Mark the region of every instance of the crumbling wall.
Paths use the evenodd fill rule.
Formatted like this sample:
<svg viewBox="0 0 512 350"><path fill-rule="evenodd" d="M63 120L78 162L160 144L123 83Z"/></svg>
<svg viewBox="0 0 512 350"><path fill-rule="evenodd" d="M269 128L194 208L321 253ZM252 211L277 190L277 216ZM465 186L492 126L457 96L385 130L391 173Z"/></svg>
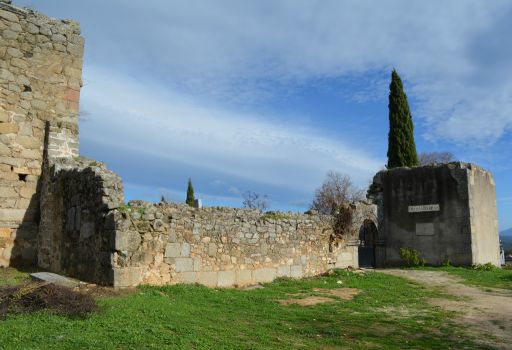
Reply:
<svg viewBox="0 0 512 350"><path fill-rule="evenodd" d="M117 208L124 203L122 183L120 177L105 168L104 164L82 158L75 159L65 158L57 158L50 161L43 175L41 198L41 220L39 229L38 250L38 267L84 280L104 284L112 284L112 241L115 235L115 225L113 209Z"/></svg>
<svg viewBox="0 0 512 350"><path fill-rule="evenodd" d="M214 287L240 286L261 282L267 282L279 277L301 277L317 275L335 267L357 266L357 244L348 244L357 240L356 232L360 228L355 228L343 239L333 242L332 218L327 216L276 212L264 214L257 210L215 207L196 209L183 205L132 202L116 213L116 233L113 258L114 276L114 286L128 286L140 284L199 283ZM354 225L358 225L362 215L359 211L355 216Z"/></svg>
<svg viewBox="0 0 512 350"><path fill-rule="evenodd" d="M78 124L79 96L81 84L82 58L84 41L80 34L80 30L77 22L56 20L31 11L11 6L8 1L2 0L0 4L0 266L8 266L16 262L34 264L36 260L36 244L39 215L39 200L38 193L42 166L46 124L48 124L47 147L48 157L70 157L78 155Z"/></svg>

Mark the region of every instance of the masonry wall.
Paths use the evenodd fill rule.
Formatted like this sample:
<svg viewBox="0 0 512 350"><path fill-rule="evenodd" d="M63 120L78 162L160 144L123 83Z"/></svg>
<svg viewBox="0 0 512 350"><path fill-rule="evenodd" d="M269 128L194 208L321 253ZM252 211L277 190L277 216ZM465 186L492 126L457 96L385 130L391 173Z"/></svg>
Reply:
<svg viewBox="0 0 512 350"><path fill-rule="evenodd" d="M82 280L105 284L112 284L112 248L115 231L114 209L119 207L124 203L122 183L120 177L105 168L104 164L82 158L77 159L63 158L57 158L50 161L43 175L41 190L41 221L39 226L38 247L38 266L43 269L75 277Z"/></svg>
<svg viewBox="0 0 512 350"><path fill-rule="evenodd" d="M468 169L469 185L469 199L470 221L472 236L472 259L474 264L484 264L489 262L497 266L501 266L500 254L499 233L497 216L496 193L495 183L492 174L478 167L472 167Z"/></svg>
<svg viewBox="0 0 512 350"><path fill-rule="evenodd" d="M379 172L375 177L370 192L370 197L376 201L379 207L380 236L384 241L384 245L380 250L377 257L379 266L403 264L400 255L400 248L412 248L419 251L429 264L438 265L448 261L456 265L467 265L490 262L494 264L499 258L495 190L491 174L472 164L457 162L443 165L412 168L400 168ZM439 210L420 210L412 213L409 208L426 205L439 205Z"/></svg>
<svg viewBox="0 0 512 350"><path fill-rule="evenodd" d="M35 264L39 215L39 190L46 128L47 152L50 157L72 157L78 155L78 125L79 95L81 84L81 71L84 40L81 36L78 24L72 21L55 20L34 12L17 8L2 0L0 4L0 266L7 266L17 263Z"/></svg>
<svg viewBox="0 0 512 350"><path fill-rule="evenodd" d="M257 210L226 208L209 208L195 209L184 205L154 204L132 201L130 206L116 213L116 233L113 258L114 285L122 287L140 284L199 283L213 287L243 286L260 282L268 282L278 277L301 277L318 275L334 267L357 266L357 238L357 233L365 215L364 211L359 211L355 218L352 233L342 238L333 238L332 218L315 215L284 213L264 214Z"/></svg>

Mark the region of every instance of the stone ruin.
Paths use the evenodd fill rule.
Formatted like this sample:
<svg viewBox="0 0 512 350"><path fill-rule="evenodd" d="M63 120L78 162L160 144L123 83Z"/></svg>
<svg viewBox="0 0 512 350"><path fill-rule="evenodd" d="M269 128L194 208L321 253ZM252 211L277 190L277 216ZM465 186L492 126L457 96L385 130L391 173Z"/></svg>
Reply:
<svg viewBox="0 0 512 350"><path fill-rule="evenodd" d="M333 230L333 218L312 214L268 213L252 210L228 208L206 208L196 209L183 205L161 203L155 204L136 201L125 205L122 180L102 164L79 156L78 121L84 42L78 23L68 20L55 20L28 9L21 9L1 0L0 7L0 266L29 265L96 283L124 287L140 284L199 283L209 286L239 286L272 280L277 277L301 277L322 274L332 267L358 266L358 234L364 224L376 219L376 207L370 203L356 203L352 205L354 216L348 231L342 237Z"/></svg>
<svg viewBox="0 0 512 350"><path fill-rule="evenodd" d="M413 169L395 169L378 173L370 190L371 201L350 204L351 220L341 234L334 217L313 214L265 213L255 210L216 207L195 209L184 205L135 201L125 204L121 178L102 164L79 156L78 121L84 42L78 23L68 20L55 20L30 10L17 8L5 0L0 0L0 267L27 265L101 284L124 287L142 284L199 283L214 287L240 286L270 281L278 277L303 277L321 274L335 267L382 266L399 263L399 249L406 246L420 250L432 264L449 260L454 264L494 263L498 251L495 189L491 174L475 166L460 163Z"/></svg>
<svg viewBox="0 0 512 350"><path fill-rule="evenodd" d="M417 250L428 263L434 265L450 264L464 266L490 263L496 266L501 266L497 214L495 182L491 173L475 165L461 162L450 163L413 168L398 168L379 172L375 177L369 191L369 196L378 205L378 243L375 253L377 266L395 266L403 264L400 254L400 248L411 248Z"/></svg>

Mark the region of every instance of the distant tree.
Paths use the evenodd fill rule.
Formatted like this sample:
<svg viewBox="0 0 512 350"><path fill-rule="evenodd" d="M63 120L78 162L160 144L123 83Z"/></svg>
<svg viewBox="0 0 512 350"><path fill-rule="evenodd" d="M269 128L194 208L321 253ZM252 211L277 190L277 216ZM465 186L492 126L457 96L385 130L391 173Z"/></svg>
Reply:
<svg viewBox="0 0 512 350"><path fill-rule="evenodd" d="M262 211L263 211L268 208L268 197L265 193L265 195L261 195L255 192L249 191L247 191L242 194L243 202L243 207L245 208L254 209L258 209Z"/></svg>
<svg viewBox="0 0 512 350"><path fill-rule="evenodd" d="M192 183L191 178L189 178L188 183L187 193L186 202L189 206L194 207L195 198L194 195L194 191Z"/></svg>
<svg viewBox="0 0 512 350"><path fill-rule="evenodd" d="M390 84L389 103L389 120L390 126L388 138L388 162L387 167L392 168L406 166L411 167L419 165L414 138L414 134L412 118L409 108L406 95L404 91L402 81L395 69L393 70Z"/></svg>
<svg viewBox="0 0 512 350"><path fill-rule="evenodd" d="M334 171L328 171L326 178L322 184L315 192L315 197L310 207L311 209L323 214L334 214L340 206L350 201L360 200L364 198L364 191L356 187L352 182L350 176Z"/></svg>
<svg viewBox="0 0 512 350"><path fill-rule="evenodd" d="M455 160L454 155L450 152L422 152L418 155L419 163L421 166L428 165L436 164L436 163L440 164L447 163L451 162Z"/></svg>
<svg viewBox="0 0 512 350"><path fill-rule="evenodd" d="M161 195L161 199L160 202L163 203L168 203L164 195Z"/></svg>

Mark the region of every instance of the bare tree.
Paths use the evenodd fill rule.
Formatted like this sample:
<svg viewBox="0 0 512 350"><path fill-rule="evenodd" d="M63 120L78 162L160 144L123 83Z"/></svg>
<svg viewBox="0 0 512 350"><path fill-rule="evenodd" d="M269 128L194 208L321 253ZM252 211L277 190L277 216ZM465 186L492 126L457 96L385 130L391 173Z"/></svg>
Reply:
<svg viewBox="0 0 512 350"><path fill-rule="evenodd" d="M364 198L364 191L356 187L352 182L350 176L334 171L329 171L322 185L315 192L315 197L311 205L311 209L316 210L320 213L325 214L333 214L341 205L350 201L360 200Z"/></svg>
<svg viewBox="0 0 512 350"><path fill-rule="evenodd" d="M421 166L430 165L438 163L439 164L447 163L451 162L455 160L454 155L450 152L422 152L418 155L420 167Z"/></svg>
<svg viewBox="0 0 512 350"><path fill-rule="evenodd" d="M268 208L268 197L265 193L265 195L261 195L255 192L249 191L247 191L242 194L243 202L243 207L245 208L254 209L258 209L262 211L263 211Z"/></svg>

